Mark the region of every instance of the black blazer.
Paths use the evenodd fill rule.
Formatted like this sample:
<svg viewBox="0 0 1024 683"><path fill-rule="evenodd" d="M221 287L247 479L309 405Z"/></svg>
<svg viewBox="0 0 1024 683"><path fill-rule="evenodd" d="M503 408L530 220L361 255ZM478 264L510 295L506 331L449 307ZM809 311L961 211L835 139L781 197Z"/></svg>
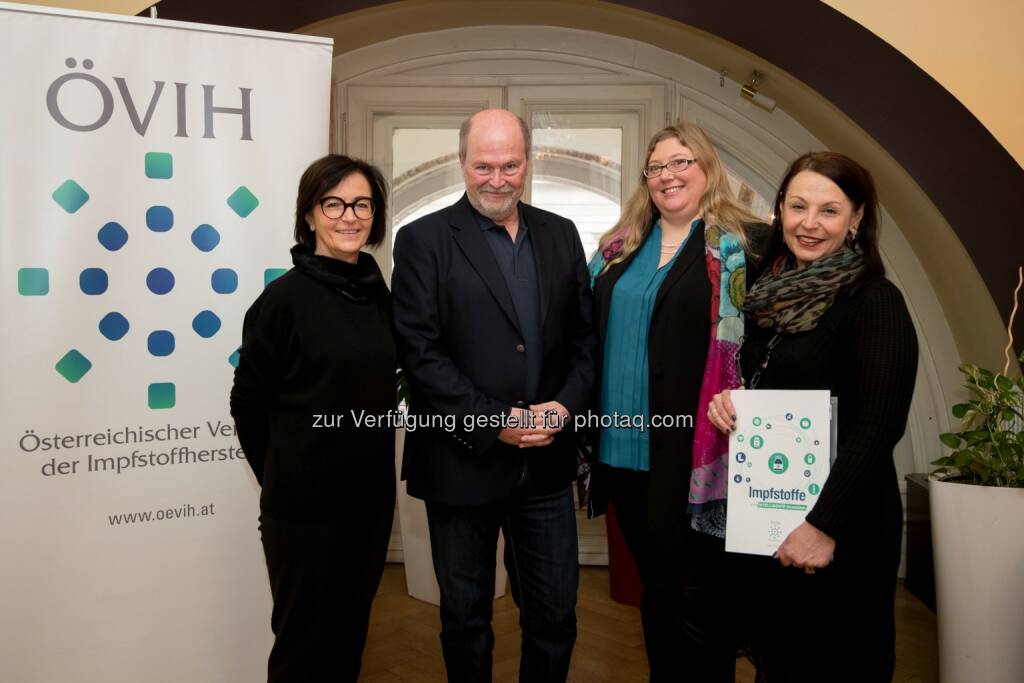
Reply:
<svg viewBox="0 0 1024 683"><path fill-rule="evenodd" d="M543 342L543 367L537 396L525 396L527 367L523 339L505 280L465 195L455 204L402 227L395 240L392 297L399 360L410 381L410 412L421 417L452 416L456 427L407 430L402 474L411 495L433 502L457 505L476 505L506 500L529 474L531 490L552 492L568 484L576 472L575 437L570 424L548 447L517 449L497 440L501 418L514 407L552 400L560 401L573 415L583 414L590 405L594 380L592 300L584 253L575 225L566 218L523 204L537 265ZM485 426L466 424L476 418L490 421Z"/></svg>
<svg viewBox="0 0 1024 683"><path fill-rule="evenodd" d="M689 525L687 502L692 464L692 448L697 414L707 408L698 404L710 337L711 289L705 261L704 223L697 226L667 275L656 296L648 337L649 401L651 415L693 416L691 426L651 428L648 491L648 517L650 528L661 544L670 545L680 542ZM635 251L624 261L612 266L596 280L594 286L596 323L598 331L598 385L602 376L604 343L614 287L636 255ZM599 515L607 505L606 466L597 466L594 474L592 507ZM747 235L755 253L766 238L769 228L761 224L746 225ZM747 254L748 270L757 260ZM599 402L600 389L595 394Z"/></svg>

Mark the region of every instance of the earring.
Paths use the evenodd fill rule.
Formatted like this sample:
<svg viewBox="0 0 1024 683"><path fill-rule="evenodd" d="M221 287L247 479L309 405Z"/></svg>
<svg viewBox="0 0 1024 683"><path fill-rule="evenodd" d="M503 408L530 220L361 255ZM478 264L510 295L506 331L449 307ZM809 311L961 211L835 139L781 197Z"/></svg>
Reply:
<svg viewBox="0 0 1024 683"><path fill-rule="evenodd" d="M855 227L854 227L849 230L845 240L848 245L853 246L856 241L857 231Z"/></svg>
<svg viewBox="0 0 1024 683"><path fill-rule="evenodd" d="M316 231L311 223L307 223L308 226L310 231Z"/></svg>

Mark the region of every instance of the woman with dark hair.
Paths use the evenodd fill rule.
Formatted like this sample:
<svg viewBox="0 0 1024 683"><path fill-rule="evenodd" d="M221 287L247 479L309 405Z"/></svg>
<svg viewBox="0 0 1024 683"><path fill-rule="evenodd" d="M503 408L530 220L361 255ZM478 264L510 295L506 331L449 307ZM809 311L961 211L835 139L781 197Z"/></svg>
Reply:
<svg viewBox="0 0 1024 683"><path fill-rule="evenodd" d="M298 183L292 269L267 286L245 315L240 356L231 393L231 410L245 455L261 487L260 528L273 599L272 628L276 638L268 662L268 681L356 681L373 601L383 570L395 504L394 429L355 424L357 415L386 415L396 408L396 355L390 325L390 296L375 260L361 248L382 242L386 228L386 185L379 171L363 161L331 154L311 164Z"/></svg>
<svg viewBox="0 0 1024 683"><path fill-rule="evenodd" d="M745 292L745 272L767 230L734 199L722 162L704 131L692 123L680 122L658 132L649 143L636 190L625 205L619 222L601 238L598 252L591 262L599 337L599 401L602 415L639 416L650 425L642 429L611 427L599 430L593 481L594 506L597 512L610 500L626 542L636 560L643 588L641 616L652 681L690 680L711 683L733 680L737 645L724 631L721 592L731 590L725 575L724 526L725 477L715 474L726 468L728 441L703 418L702 408L717 391L738 386L733 360L744 325L739 311Z"/></svg>
<svg viewBox="0 0 1024 683"><path fill-rule="evenodd" d="M785 175L775 205L772 236L764 258L764 269L747 295L745 335L739 358L746 389L828 389L838 400L837 456L829 476L806 520L783 541L774 558L750 558L745 581L753 598L746 604L763 626L755 630L754 645L760 667L772 683L822 680L863 683L889 683L895 667L894 595L901 550L902 508L892 451L905 430L917 369L917 338L900 290L886 279L879 252L877 199L870 173L841 153L809 153L797 159ZM708 404L707 418L724 433L733 429L737 418L728 390L715 396Z"/></svg>

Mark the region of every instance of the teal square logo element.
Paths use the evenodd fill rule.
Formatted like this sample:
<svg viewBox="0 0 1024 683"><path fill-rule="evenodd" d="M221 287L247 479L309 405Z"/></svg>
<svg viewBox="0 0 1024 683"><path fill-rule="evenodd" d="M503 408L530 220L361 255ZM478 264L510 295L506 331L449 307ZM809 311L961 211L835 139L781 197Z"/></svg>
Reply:
<svg viewBox="0 0 1024 683"><path fill-rule="evenodd" d="M78 183L70 179L65 182L53 192L52 197L67 213L73 214L83 206L89 200L89 195Z"/></svg>
<svg viewBox="0 0 1024 683"><path fill-rule="evenodd" d="M269 268L264 270L264 285L265 287L275 280L283 275L287 272L287 269L281 268Z"/></svg>
<svg viewBox="0 0 1024 683"><path fill-rule="evenodd" d="M56 363L55 368L59 374L71 383L76 383L91 369L92 364L85 356L75 349L69 351Z"/></svg>
<svg viewBox="0 0 1024 683"><path fill-rule="evenodd" d="M175 385L172 383L153 383L148 386L148 404L150 409L166 409L174 407L176 402L176 396Z"/></svg>
<svg viewBox="0 0 1024 683"><path fill-rule="evenodd" d="M172 155L168 153L156 152L147 152L145 155L145 176L152 179L168 179L172 178L173 172L173 162Z"/></svg>
<svg viewBox="0 0 1024 683"><path fill-rule="evenodd" d="M227 198L227 203L238 216L245 219L259 205L259 201L248 188L244 186L240 186Z"/></svg>
<svg viewBox="0 0 1024 683"><path fill-rule="evenodd" d="M43 296L48 294L49 290L49 281L48 270L44 268L22 268L18 270L18 291L21 296Z"/></svg>

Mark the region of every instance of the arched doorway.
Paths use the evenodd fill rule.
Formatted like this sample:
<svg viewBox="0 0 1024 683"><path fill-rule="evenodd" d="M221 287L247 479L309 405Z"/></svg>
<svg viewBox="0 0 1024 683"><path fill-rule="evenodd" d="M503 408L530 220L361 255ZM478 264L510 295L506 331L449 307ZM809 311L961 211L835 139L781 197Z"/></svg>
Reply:
<svg viewBox="0 0 1024 683"><path fill-rule="evenodd" d="M755 212L764 215L787 163L801 152L826 147L784 111L764 112L739 95L740 84L692 60L626 38L564 28L503 26L454 29L404 36L335 57L333 91L335 148L379 163L394 185L393 231L411 218L448 203L462 192L456 155L458 126L470 113L486 107L505 107L521 115L532 126L535 142L533 175L527 199L575 219L588 248L613 223L623 199L634 189L647 138L668 122L682 118L702 125L719 149L735 190ZM940 433L950 427L946 412L953 390L941 360L958 358L946 318L925 273L898 226L883 207L882 253L892 280L904 291L921 343L918 379L907 432L895 453L898 474L903 474L928 470ZM581 525L581 561L602 561L602 548ZM384 271L390 273L390 247L376 253Z"/></svg>

